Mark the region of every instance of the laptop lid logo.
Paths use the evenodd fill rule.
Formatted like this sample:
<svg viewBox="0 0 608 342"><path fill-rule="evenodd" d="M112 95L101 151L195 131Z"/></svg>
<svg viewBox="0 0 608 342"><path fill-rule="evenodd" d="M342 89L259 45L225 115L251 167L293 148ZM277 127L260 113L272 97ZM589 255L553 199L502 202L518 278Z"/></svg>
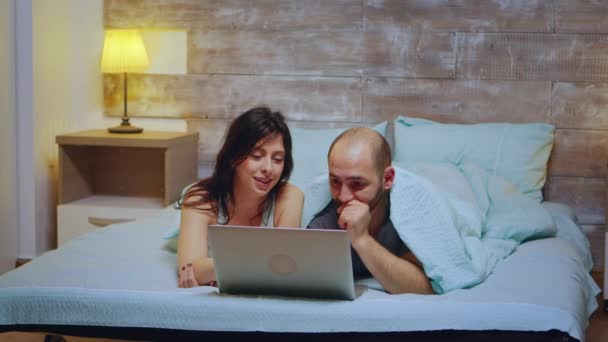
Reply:
<svg viewBox="0 0 608 342"><path fill-rule="evenodd" d="M274 254L268 258L267 264L269 268L273 273L281 275L288 275L297 271L297 265L294 259L288 255L284 254Z"/></svg>

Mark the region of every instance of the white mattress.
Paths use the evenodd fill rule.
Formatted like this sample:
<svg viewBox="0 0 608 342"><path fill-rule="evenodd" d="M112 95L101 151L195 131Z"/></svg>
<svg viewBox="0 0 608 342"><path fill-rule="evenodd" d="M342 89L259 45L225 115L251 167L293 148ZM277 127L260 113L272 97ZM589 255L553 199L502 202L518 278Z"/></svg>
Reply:
<svg viewBox="0 0 608 342"><path fill-rule="evenodd" d="M167 216L157 218L115 225L89 233L37 258L18 269L0 276L0 325L39 324L138 327L223 331L306 332L379 332L445 330L497 330L544 331L555 329L566 332L572 337L583 340L589 316L597 307L596 296L600 291L583 265L585 258L571 242L556 237L524 243L510 256L498 264L493 274L483 283L471 289L453 291L442 296L391 295L376 289L379 285L373 280L360 283L372 286L355 301L340 301L276 297L220 295L214 287L177 289L176 255L162 248Z"/></svg>

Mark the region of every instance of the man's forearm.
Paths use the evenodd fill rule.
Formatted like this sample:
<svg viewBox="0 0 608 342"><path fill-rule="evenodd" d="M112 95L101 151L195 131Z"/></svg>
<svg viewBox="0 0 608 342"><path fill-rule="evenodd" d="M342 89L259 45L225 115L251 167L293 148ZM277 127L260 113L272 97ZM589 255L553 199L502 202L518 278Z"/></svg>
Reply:
<svg viewBox="0 0 608 342"><path fill-rule="evenodd" d="M357 252L368 269L375 279L379 281L386 291L392 294L403 293L434 294L428 279L425 274L419 267L408 261L400 258L391 253L370 236L366 235L358 239L352 246Z"/></svg>

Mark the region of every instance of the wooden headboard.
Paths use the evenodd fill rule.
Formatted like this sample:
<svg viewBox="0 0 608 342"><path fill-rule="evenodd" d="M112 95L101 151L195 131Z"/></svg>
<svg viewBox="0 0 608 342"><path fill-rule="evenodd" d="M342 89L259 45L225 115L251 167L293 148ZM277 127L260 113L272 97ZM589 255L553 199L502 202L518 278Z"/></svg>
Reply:
<svg viewBox="0 0 608 342"><path fill-rule="evenodd" d="M549 177L544 190L546 199L572 205L592 243L596 269L603 269L608 143L608 20L608 4L583 0L533 1L505 0L499 2L480 0L459 1L391 0L378 1L366 0L234 0L230 1L170 0L147 1L105 0L104 8L105 28L188 29L187 73L182 75L143 74L129 76L129 110L134 117L186 118L189 130L200 132L200 163L207 166L212 160L228 122L239 113L257 104L266 104L281 111L296 125L307 127L341 127L390 120L398 115L419 116L443 122L473 123L480 122L547 122L556 126L555 143L548 170ZM120 116L122 108L122 83L117 76L104 75L105 109L107 115Z"/></svg>

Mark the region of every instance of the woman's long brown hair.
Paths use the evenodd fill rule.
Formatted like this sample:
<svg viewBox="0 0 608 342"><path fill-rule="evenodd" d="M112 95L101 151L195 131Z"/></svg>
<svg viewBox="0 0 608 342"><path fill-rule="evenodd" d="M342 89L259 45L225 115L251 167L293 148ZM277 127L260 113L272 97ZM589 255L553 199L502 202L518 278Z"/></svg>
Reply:
<svg viewBox="0 0 608 342"><path fill-rule="evenodd" d="M228 205L229 198L233 198L233 186L236 167L247 159L258 143L277 135L282 136L285 153L283 170L278 183L272 188L260 207L259 215L271 205L271 201L275 194L286 184L293 169L292 146L291 136L283 115L279 112L274 112L263 106L253 108L243 113L232 122L225 137L223 144L218 153L212 176L199 181L190 187L178 201L178 208L184 207L200 210L217 212L218 207L229 216ZM188 200L193 197L198 199ZM203 204L208 209L202 208Z"/></svg>

